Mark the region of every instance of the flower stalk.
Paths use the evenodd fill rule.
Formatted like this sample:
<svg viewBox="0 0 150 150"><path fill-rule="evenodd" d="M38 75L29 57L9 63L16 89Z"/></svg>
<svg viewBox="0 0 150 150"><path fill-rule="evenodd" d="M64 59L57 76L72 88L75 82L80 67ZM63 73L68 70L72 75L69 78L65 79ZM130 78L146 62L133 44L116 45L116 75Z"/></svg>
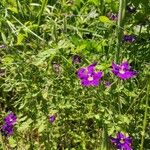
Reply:
<svg viewBox="0 0 150 150"><path fill-rule="evenodd" d="M7 149L6 148L5 144L4 143L2 135L0 133L0 142L3 150Z"/></svg>
<svg viewBox="0 0 150 150"><path fill-rule="evenodd" d="M42 3L41 9L38 16L38 28L39 28L41 20L41 17L47 4L48 0L43 0Z"/></svg>
<svg viewBox="0 0 150 150"><path fill-rule="evenodd" d="M147 85L146 99L145 110L144 116L143 127L142 135L141 140L140 150L143 150L143 148L145 137L145 131L147 123L148 107L150 106L148 106L149 102L149 98L150 84L150 80L148 80Z"/></svg>
<svg viewBox="0 0 150 150"><path fill-rule="evenodd" d="M119 60L120 54L120 48L122 40L123 30L123 23L125 16L126 4L126 0L119 0L119 11L118 15L117 30L117 49L116 62L120 61Z"/></svg>

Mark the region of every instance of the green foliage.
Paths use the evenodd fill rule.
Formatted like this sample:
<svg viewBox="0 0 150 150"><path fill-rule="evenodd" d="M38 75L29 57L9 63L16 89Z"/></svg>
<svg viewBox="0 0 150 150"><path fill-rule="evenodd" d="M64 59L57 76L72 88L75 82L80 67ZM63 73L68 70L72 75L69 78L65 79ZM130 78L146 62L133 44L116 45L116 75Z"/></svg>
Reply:
<svg viewBox="0 0 150 150"><path fill-rule="evenodd" d="M119 5L118 1L108 0L60 0L62 1L54 0L49 1L45 0L38 1L30 0L11 0L0 0L0 29L1 33L0 40L0 45L4 44L5 48L0 48L0 121L2 126L4 116L10 111L16 112L17 117L17 123L15 126L13 136L6 138L3 136L1 141L0 149L15 149L19 150L23 149L70 150L112 150L114 149L108 137L120 131L123 131L133 137L133 149L138 150L140 146L145 150L150 147L149 128L150 108L148 99L149 95L148 86L149 88L150 64L149 60L150 56L150 36L149 32L150 28L150 8L150 2L146 0L142 1L138 0L128 0L127 5L133 4L136 8L136 12L131 14L126 11L123 27L119 27L116 22L111 20L108 16L109 12L117 13ZM114 76L111 72L111 64L115 59L117 55L117 44L118 28L125 34L135 34L137 38L135 42L131 43L121 42L119 49L120 53L118 59L120 63L124 58L130 62L133 69L137 70L138 74L136 78L123 81ZM102 70L104 75L100 84L98 87L82 87L79 80L76 75L76 71L81 67L86 66L94 62L97 62L96 70ZM77 64L72 63L72 55L81 55L81 63ZM56 119L52 124L48 119L48 115L56 114ZM104 82L110 81L110 87L105 87ZM58 65L59 69L58 71L54 68L54 64Z"/></svg>

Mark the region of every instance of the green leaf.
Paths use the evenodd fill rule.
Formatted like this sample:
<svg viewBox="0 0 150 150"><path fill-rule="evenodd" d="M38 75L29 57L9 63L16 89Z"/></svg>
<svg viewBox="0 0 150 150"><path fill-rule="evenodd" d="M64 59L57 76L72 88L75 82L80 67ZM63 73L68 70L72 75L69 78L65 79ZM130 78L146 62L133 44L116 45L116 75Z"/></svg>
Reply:
<svg viewBox="0 0 150 150"><path fill-rule="evenodd" d="M31 63L37 66L39 66L45 64L45 60L50 57L53 58L54 54L55 56L56 50L54 49L50 49L43 51L39 53L36 57L35 59L34 57L34 61Z"/></svg>
<svg viewBox="0 0 150 150"><path fill-rule="evenodd" d="M21 124L21 122L18 128L17 129L18 132L23 132L27 131L30 127L31 123L33 122L32 119L29 119L27 120Z"/></svg>
<svg viewBox="0 0 150 150"><path fill-rule="evenodd" d="M93 3L97 6L99 5L99 0L91 0L87 1Z"/></svg>
<svg viewBox="0 0 150 150"><path fill-rule="evenodd" d="M2 39L4 43L7 43L7 40L5 34L1 32Z"/></svg>
<svg viewBox="0 0 150 150"><path fill-rule="evenodd" d="M38 129L39 134L40 133L43 132L46 128L44 124L41 124Z"/></svg>
<svg viewBox="0 0 150 150"><path fill-rule="evenodd" d="M17 143L13 138L14 137L11 137L7 140L9 140L9 143L12 148L16 147Z"/></svg>
<svg viewBox="0 0 150 150"><path fill-rule="evenodd" d="M10 6L9 8L8 6L8 9L15 13L18 13L17 7Z"/></svg>
<svg viewBox="0 0 150 150"><path fill-rule="evenodd" d="M2 60L3 64L5 65L9 65L13 63L14 59L12 56L8 55L6 55Z"/></svg>
<svg viewBox="0 0 150 150"><path fill-rule="evenodd" d="M99 19L101 22L106 23L112 23L112 22L108 17L104 16L100 16Z"/></svg>
<svg viewBox="0 0 150 150"><path fill-rule="evenodd" d="M110 64L102 63L104 64L100 64L96 66L96 70L106 70L110 68L111 64Z"/></svg>
<svg viewBox="0 0 150 150"><path fill-rule="evenodd" d="M23 44L22 43L22 42L25 37L25 35L20 33L19 33L17 37L17 45Z"/></svg>
<svg viewBox="0 0 150 150"><path fill-rule="evenodd" d="M80 52L86 48L88 46L86 44L82 44L82 45L77 46L77 48L72 51L76 52Z"/></svg>

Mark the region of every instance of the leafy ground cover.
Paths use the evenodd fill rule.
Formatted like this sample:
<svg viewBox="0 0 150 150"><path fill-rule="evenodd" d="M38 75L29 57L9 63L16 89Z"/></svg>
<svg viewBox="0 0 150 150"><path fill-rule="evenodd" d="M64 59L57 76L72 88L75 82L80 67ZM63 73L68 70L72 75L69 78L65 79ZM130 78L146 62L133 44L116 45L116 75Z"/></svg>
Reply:
<svg viewBox="0 0 150 150"><path fill-rule="evenodd" d="M56 0L0 0L0 29L1 33L0 40L0 127L0 149L6 150L10 150L14 149L19 150L104 150L150 150L150 102L149 98L150 86L150 0Z"/></svg>

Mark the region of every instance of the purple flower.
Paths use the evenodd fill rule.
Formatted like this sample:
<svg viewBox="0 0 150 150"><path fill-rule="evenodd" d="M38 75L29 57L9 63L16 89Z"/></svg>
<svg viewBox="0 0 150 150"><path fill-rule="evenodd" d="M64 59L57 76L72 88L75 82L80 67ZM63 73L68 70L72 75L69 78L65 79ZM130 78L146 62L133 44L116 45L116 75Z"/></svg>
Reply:
<svg viewBox="0 0 150 150"><path fill-rule="evenodd" d="M116 138L110 137L111 144L112 143L113 143L117 149L122 150L132 150L131 145L132 141L131 137L127 137L123 134L119 132L120 133L118 133Z"/></svg>
<svg viewBox="0 0 150 150"><path fill-rule="evenodd" d="M60 64L53 62L52 65L53 70L57 73L60 73L61 69Z"/></svg>
<svg viewBox="0 0 150 150"><path fill-rule="evenodd" d="M77 71L77 75L80 79L81 81L81 85L86 86L98 86L99 84L99 82L103 75L103 72L101 71L95 72L94 67L95 69L96 63L94 63L89 66L85 68L81 68Z"/></svg>
<svg viewBox="0 0 150 150"><path fill-rule="evenodd" d="M0 46L1 49L6 48L6 45L3 44L1 45Z"/></svg>
<svg viewBox="0 0 150 150"><path fill-rule="evenodd" d="M104 82L104 83L106 87L110 87L110 83L111 82L108 81Z"/></svg>
<svg viewBox="0 0 150 150"><path fill-rule="evenodd" d="M125 42L129 42L130 43L135 41L136 39L137 38L133 35L124 35L123 38L124 43Z"/></svg>
<svg viewBox="0 0 150 150"><path fill-rule="evenodd" d="M51 115L50 117L49 115L49 121L52 123L56 120L56 116L55 115Z"/></svg>
<svg viewBox="0 0 150 150"><path fill-rule="evenodd" d="M78 55L73 55L72 60L73 64L77 64L81 63L81 57Z"/></svg>
<svg viewBox="0 0 150 150"><path fill-rule="evenodd" d="M5 136L9 136L13 134L13 125L5 124L4 124L1 129L1 133Z"/></svg>
<svg viewBox="0 0 150 150"><path fill-rule="evenodd" d="M11 113L7 115L4 119L5 124L12 125L14 125L16 123L17 119L16 115L12 112Z"/></svg>
<svg viewBox="0 0 150 150"><path fill-rule="evenodd" d="M127 61L126 62L122 62L120 65L113 63L112 64L112 70L113 74L120 78L121 79L125 80L133 77L138 74L137 73L137 72L133 70L130 69L130 66Z"/></svg>
<svg viewBox="0 0 150 150"><path fill-rule="evenodd" d="M118 20L118 14L112 13L108 13L107 15L109 18L110 19L115 21Z"/></svg>
<svg viewBox="0 0 150 150"><path fill-rule="evenodd" d="M4 76L5 74L5 69L0 68L0 77Z"/></svg>
<svg viewBox="0 0 150 150"><path fill-rule="evenodd" d="M134 6L128 5L127 7L127 11L130 13L135 13L136 12L136 8Z"/></svg>

